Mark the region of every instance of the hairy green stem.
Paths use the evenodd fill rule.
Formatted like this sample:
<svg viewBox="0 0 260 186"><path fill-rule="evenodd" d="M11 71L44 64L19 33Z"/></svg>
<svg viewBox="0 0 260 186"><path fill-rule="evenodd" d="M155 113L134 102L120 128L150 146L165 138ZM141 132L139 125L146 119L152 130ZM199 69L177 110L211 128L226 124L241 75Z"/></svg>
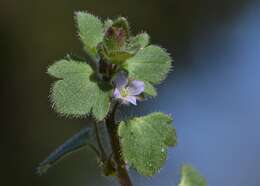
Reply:
<svg viewBox="0 0 260 186"><path fill-rule="evenodd" d="M121 149L120 140L117 131L118 126L116 123L115 116L118 103L112 108L111 114L110 112L109 116L106 119L106 126L109 134L111 146L112 148L114 160L116 164L116 172L118 180L121 185L122 186L133 186L127 171L125 161L124 161L122 156Z"/></svg>

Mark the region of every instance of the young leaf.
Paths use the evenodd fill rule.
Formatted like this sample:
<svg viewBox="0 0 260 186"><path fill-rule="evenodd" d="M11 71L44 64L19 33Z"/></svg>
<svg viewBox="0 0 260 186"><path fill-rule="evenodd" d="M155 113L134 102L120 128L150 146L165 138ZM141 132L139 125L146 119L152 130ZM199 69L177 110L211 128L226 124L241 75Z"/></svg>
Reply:
<svg viewBox="0 0 260 186"><path fill-rule="evenodd" d="M206 181L204 177L200 175L200 173L191 166L189 165L183 165L182 167L181 180L179 184L179 186L207 186L207 185Z"/></svg>
<svg viewBox="0 0 260 186"><path fill-rule="evenodd" d="M108 19L104 21L104 32L108 32L106 31L113 25L113 21L110 19Z"/></svg>
<svg viewBox="0 0 260 186"><path fill-rule="evenodd" d="M159 112L153 113L143 117L137 117L125 122L121 122L119 126L118 133L121 138L122 152L124 159L132 166L136 168L139 173L145 176L152 176L161 168L164 163L166 159L168 146L175 146L177 142L176 132L171 124L173 119L169 116Z"/></svg>
<svg viewBox="0 0 260 186"><path fill-rule="evenodd" d="M122 64L128 59L133 56L133 54L128 52L128 51L119 50L117 51L111 51L109 52L109 56L107 56L107 58L111 63L116 64L120 64L118 65Z"/></svg>
<svg viewBox="0 0 260 186"><path fill-rule="evenodd" d="M95 58L97 54L97 45L101 42L102 42L104 36L103 23L96 17L86 12L77 12L76 15L76 19L78 27L79 33L80 38L84 45L84 47L86 51L90 56Z"/></svg>
<svg viewBox="0 0 260 186"><path fill-rule="evenodd" d="M129 37L130 33L130 29L129 24L126 18L122 17L119 17L114 21L112 26L114 27L121 28L125 31L127 39Z"/></svg>
<svg viewBox="0 0 260 186"><path fill-rule="evenodd" d="M154 45L151 45L141 50L133 57L127 60L126 63L127 63L126 70L128 70L130 77L132 77L136 79L149 82L155 84L159 83L163 80L164 80L171 67L171 59L169 55L163 49L159 47Z"/></svg>
<svg viewBox="0 0 260 186"><path fill-rule="evenodd" d="M130 42L126 48L117 50L111 50L105 55L104 56L107 60L114 64L122 65L126 60L132 57L136 54L136 52L145 47L149 44L149 38L148 34L144 33L138 35L137 36L132 38ZM103 54L106 54L104 53L106 52L102 51Z"/></svg>
<svg viewBox="0 0 260 186"><path fill-rule="evenodd" d="M144 82L145 84L145 88L144 93L148 95L149 96L155 97L157 94L157 92L155 88L152 84L148 82Z"/></svg>
<svg viewBox="0 0 260 186"><path fill-rule="evenodd" d="M98 81L94 75L92 69L88 64L72 60L62 60L55 63L49 67L48 72L51 75L57 78L61 78L61 80L58 80L53 86L51 93L51 101L53 102L55 110L63 115L78 117L82 117L88 115L92 110L92 114L99 120L102 120L108 112L110 103L109 101L111 93L111 89L110 86Z"/></svg>
<svg viewBox="0 0 260 186"><path fill-rule="evenodd" d="M89 133L90 129L88 128L83 128L82 130L70 138L63 144L59 147L53 152L42 162L41 162L37 168L37 173L41 174L40 175L44 173L51 167L56 163L67 155L68 155L86 146L87 144L87 140L89 136Z"/></svg>
<svg viewBox="0 0 260 186"><path fill-rule="evenodd" d="M131 39L129 43L127 48L132 51L138 52L137 51L144 48L149 44L150 40L150 38L148 34L146 33L143 33L139 34L132 38Z"/></svg>

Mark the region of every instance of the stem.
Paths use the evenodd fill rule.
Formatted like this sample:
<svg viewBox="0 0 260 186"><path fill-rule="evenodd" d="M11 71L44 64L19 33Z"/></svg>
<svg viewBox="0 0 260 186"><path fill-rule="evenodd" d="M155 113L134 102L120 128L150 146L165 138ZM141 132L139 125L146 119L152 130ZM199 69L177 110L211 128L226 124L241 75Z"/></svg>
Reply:
<svg viewBox="0 0 260 186"><path fill-rule="evenodd" d="M103 147L101 140L99 131L98 124L97 122L94 122L94 127L97 143L100 151L100 155L101 161L102 161L106 160L107 156Z"/></svg>
<svg viewBox="0 0 260 186"><path fill-rule="evenodd" d="M133 186L133 185L128 174L125 163L121 155L121 149L119 137L117 131L118 126L117 126L115 118L116 111L118 104L119 103L116 103L113 108L111 112L106 119L106 124L110 139L110 141L116 165L116 169L117 175L118 180L121 185L122 186Z"/></svg>

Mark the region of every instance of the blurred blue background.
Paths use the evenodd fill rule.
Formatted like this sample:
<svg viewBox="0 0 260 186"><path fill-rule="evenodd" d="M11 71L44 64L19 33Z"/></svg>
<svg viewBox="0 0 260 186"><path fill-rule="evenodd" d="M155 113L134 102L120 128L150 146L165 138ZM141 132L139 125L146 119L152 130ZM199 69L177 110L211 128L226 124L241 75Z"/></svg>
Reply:
<svg viewBox="0 0 260 186"><path fill-rule="evenodd" d="M229 0L210 1L202 0L197 1L187 0L156 0L152 1L144 0L113 0L109 1L101 0L74 0L40 1L26 0L22 1L12 0L0 1L0 40L2 72L1 79L6 81L2 84L2 123L0 131L1 147L0 159L1 163L1 184L5 185L34 186L54 186L58 185L67 186L112 186L117 185L114 179L101 176L96 162L94 153L88 149L72 156L56 166L45 175L41 177L34 174L35 165L43 159L56 147L86 124L84 120L66 120L56 115L50 108L48 100L48 93L51 81L45 72L48 65L68 53L83 55L81 45L76 36L73 12L77 10L87 10L103 18L120 15L126 16L129 20L135 33L145 30L151 35L153 43L158 44L168 49L175 61L173 70L162 84L158 86L158 97L147 102L141 103L139 107L133 107L126 109L131 114L143 114L159 110L173 115L179 141L177 148L170 150L167 162L159 174L152 178L145 178L138 175L135 171L131 169L131 175L136 186L173 186L178 183L180 166L184 163L189 163L195 166L206 178L210 186L260 186L260 177L258 171L260 164L260 142L259 138L260 122L260 72L260 20L260 1L246 0L235 1Z"/></svg>

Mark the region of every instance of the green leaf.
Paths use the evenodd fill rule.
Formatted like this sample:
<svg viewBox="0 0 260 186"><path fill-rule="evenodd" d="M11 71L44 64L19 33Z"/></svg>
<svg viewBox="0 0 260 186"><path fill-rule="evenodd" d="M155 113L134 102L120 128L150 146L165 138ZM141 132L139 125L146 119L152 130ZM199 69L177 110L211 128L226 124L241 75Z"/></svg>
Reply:
<svg viewBox="0 0 260 186"><path fill-rule="evenodd" d="M163 165L166 159L167 155L168 146L175 146L177 142L176 132L171 124L173 119L169 116L159 112L153 113L143 117L137 117L125 122L121 122L119 126L118 133L121 138L122 152L124 159L132 166L136 168L139 173L145 176L151 176L155 174Z"/></svg>
<svg viewBox="0 0 260 186"><path fill-rule="evenodd" d="M179 184L179 186L207 186L207 185L206 181L204 177L200 175L200 173L191 166L189 165L183 165L182 167L181 180Z"/></svg>
<svg viewBox="0 0 260 186"><path fill-rule="evenodd" d="M58 78L62 79L65 78L67 79L71 77L73 78L76 75L92 74L93 72L89 65L84 62L80 62L70 59L63 59L53 64L48 68L47 73L52 76Z"/></svg>
<svg viewBox="0 0 260 186"><path fill-rule="evenodd" d="M41 174L40 175L46 172L47 172L47 170L66 156L76 151L81 149L87 145L87 140L89 136L90 129L88 128L83 128L82 130L70 138L63 144L60 146L53 152L42 162L41 162L37 168L37 173Z"/></svg>
<svg viewBox="0 0 260 186"><path fill-rule="evenodd" d="M168 53L165 52L165 50L159 47L154 45L151 45L139 51L135 56L131 58L126 61L127 65L126 69L128 70L130 76L136 79L140 80L147 81L154 84L160 83L163 79L164 80L171 67L171 59Z"/></svg>
<svg viewBox="0 0 260 186"><path fill-rule="evenodd" d="M109 52L109 56L107 56L108 59L111 63L116 64L120 64L118 65L122 64L128 59L133 56L133 54L126 51L119 50L117 51L111 51Z"/></svg>
<svg viewBox="0 0 260 186"><path fill-rule="evenodd" d="M96 17L89 13L85 12L77 12L76 15L76 19L80 38L84 45L84 47L86 51L90 56L95 58L97 54L97 45L101 42L102 42L104 36L103 23Z"/></svg>
<svg viewBox="0 0 260 186"><path fill-rule="evenodd" d="M119 17L115 20L114 21L112 26L114 27L121 28L125 31L127 39L129 37L130 33L130 29L129 24L126 18L122 17Z"/></svg>
<svg viewBox="0 0 260 186"><path fill-rule="evenodd" d="M55 63L48 68L48 73L53 76L61 79L54 83L51 93L51 101L53 102L55 110L62 115L78 117L82 117L88 114L92 113L98 120L102 120L106 116L108 112L110 103L111 87L97 80L90 66L85 63L72 60L62 60Z"/></svg>
<svg viewBox="0 0 260 186"><path fill-rule="evenodd" d="M132 38L131 39L128 45L129 50L135 51L136 52L141 49L142 49L148 45L150 41L150 38L148 34L146 33L142 33L140 34L139 34Z"/></svg>
<svg viewBox="0 0 260 186"><path fill-rule="evenodd" d="M106 31L113 25L113 21L110 19L108 19L104 21L104 32L108 32Z"/></svg>
<svg viewBox="0 0 260 186"><path fill-rule="evenodd" d="M152 84L148 82L144 82L145 84L145 88L144 93L148 95L148 96L152 96L153 97L157 96L157 92L155 88Z"/></svg>
<svg viewBox="0 0 260 186"><path fill-rule="evenodd" d="M148 45L149 41L149 37L148 34L144 33L140 34L135 37L133 37L127 47L123 48L124 49L112 50L108 50L107 54L103 51L101 52L104 54L106 54L105 57L107 60L114 64L118 64L119 65L123 64L126 60L134 56L137 51L144 48L144 47Z"/></svg>
<svg viewBox="0 0 260 186"><path fill-rule="evenodd" d="M99 54L110 63L117 64L117 65L121 65L128 59L134 56L134 53L128 52L130 51L122 50L108 50L106 46L104 45L99 45L98 51L99 49Z"/></svg>

